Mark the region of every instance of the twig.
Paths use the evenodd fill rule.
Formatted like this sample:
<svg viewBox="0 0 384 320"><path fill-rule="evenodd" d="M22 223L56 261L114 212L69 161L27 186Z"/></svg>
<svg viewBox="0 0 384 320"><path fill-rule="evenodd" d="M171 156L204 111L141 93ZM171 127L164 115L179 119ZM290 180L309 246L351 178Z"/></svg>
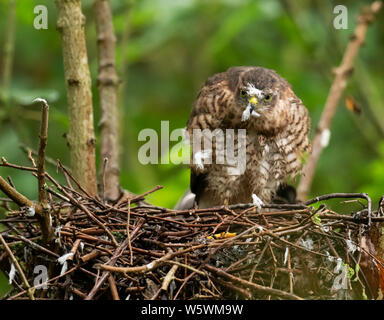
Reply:
<svg viewBox="0 0 384 320"><path fill-rule="evenodd" d="M109 271L105 272L104 272L100 279L96 282L94 286L90 292L87 296L85 300L92 300L95 295L101 286L105 281L109 275ZM111 259L106 263L110 266L113 266L122 253L126 248L128 245L128 238L126 238L126 239L114 253ZM132 237L137 233L144 223L144 219L141 219L133 232L132 231L131 237Z"/></svg>
<svg viewBox="0 0 384 320"><path fill-rule="evenodd" d="M36 243L27 238L20 234L14 235L14 237L18 239L19 239L24 242L31 246L33 249L38 250L52 256L56 258L56 259L60 257L58 254ZM17 229L12 226L11 224L7 223L7 226L17 233L19 233Z"/></svg>
<svg viewBox="0 0 384 320"><path fill-rule="evenodd" d="M366 200L368 204L368 209L367 207L368 213L368 227L369 225L370 227L372 218L371 214L371 210L372 204L370 197L365 193L330 193L332 194L328 194L316 197L312 199L305 202L305 205L310 205L314 203L334 198L359 198L364 199Z"/></svg>
<svg viewBox="0 0 384 320"><path fill-rule="evenodd" d="M1 157L1 161L0 166L12 168L20 170L28 171L33 172L37 172L37 168L33 168L24 166L16 165L8 163L5 157Z"/></svg>
<svg viewBox="0 0 384 320"><path fill-rule="evenodd" d="M227 288L232 291L239 293L239 294L247 299L252 299L252 295L248 288L244 288L246 289L237 286L232 283L234 282L229 282L225 281L220 278L215 278L214 281L223 286Z"/></svg>
<svg viewBox="0 0 384 320"><path fill-rule="evenodd" d="M130 265L134 264L133 263L133 254L131 241L130 230L129 231L130 223L131 207L131 203L129 198L128 201L128 206L127 223L127 228L126 226L128 240L128 244L130 255Z"/></svg>
<svg viewBox="0 0 384 320"><path fill-rule="evenodd" d="M98 257L99 255L100 257L101 252L97 250L93 250L93 251L85 255L80 258L83 263L85 263Z"/></svg>
<svg viewBox="0 0 384 320"><path fill-rule="evenodd" d="M159 190L163 188L163 186L159 185L157 186L151 190L135 197L131 199L130 200L131 203L133 203L141 199L145 198L146 195L147 197L147 195Z"/></svg>
<svg viewBox="0 0 384 320"><path fill-rule="evenodd" d="M340 66L334 70L335 77L329 92L316 132L313 143L312 152L306 164L303 169L303 173L298 188L298 199L305 200L310 190L316 167L318 160L323 149L327 146L330 133L329 129L331 124L332 119L336 111L341 95L347 84L347 80L351 76L353 68L354 60L359 50L360 46L364 43L367 29L369 24L374 20L375 16L381 8L383 2L379 1L375 1L366 9L362 10L357 19L357 24L353 35L346 49L343 57Z"/></svg>
<svg viewBox="0 0 384 320"><path fill-rule="evenodd" d="M167 261L175 257L194 250L205 247L205 244L201 244L189 248L180 250L175 252L170 252L162 257L151 262L145 265L134 267L115 267L108 265L103 264L96 266L101 269L106 270L111 272L128 273L146 273L156 269L162 265Z"/></svg>
<svg viewBox="0 0 384 320"><path fill-rule="evenodd" d="M288 252L287 253L288 256L287 259L289 274L289 281L290 293L293 294L293 274L291 268L291 252L288 246L287 248Z"/></svg>
<svg viewBox="0 0 384 320"><path fill-rule="evenodd" d="M168 272L164 279L162 283L161 289L165 291L167 291L170 283L174 278L174 276L176 272L179 267L177 264L174 264Z"/></svg>
<svg viewBox="0 0 384 320"><path fill-rule="evenodd" d="M31 290L35 290L45 286L50 282L53 282L60 278L61 278L71 273L80 267L76 266L74 266L74 267L67 271L57 276L50 279L49 279L44 283L39 284L32 287L31 286ZM24 290L13 296L8 299L9 300L13 300L22 295L28 292L28 290Z"/></svg>
<svg viewBox="0 0 384 320"><path fill-rule="evenodd" d="M210 265L205 265L204 268L208 271L212 272L229 280L242 285L247 288L265 293L274 295L288 299L299 300L303 300L302 298L293 294L282 291L277 289L271 288L253 283L234 276L220 269L214 267Z"/></svg>
<svg viewBox="0 0 384 320"><path fill-rule="evenodd" d="M120 300L120 299L116 285L116 283L113 275L111 274L110 274L108 279L113 300Z"/></svg>
<svg viewBox="0 0 384 320"><path fill-rule="evenodd" d="M43 211L42 207L40 205L33 202L18 192L13 188L0 176L0 189L11 199L18 205L21 207L25 207L34 208L35 212L39 215L42 215Z"/></svg>
<svg viewBox="0 0 384 320"><path fill-rule="evenodd" d="M172 261L167 261L165 262L171 264L176 265L182 267L186 269L188 269L196 273L206 277L207 275L206 273L195 268L189 265L175 261L171 260Z"/></svg>
<svg viewBox="0 0 384 320"><path fill-rule="evenodd" d="M103 228L115 246L118 246L118 244L110 230L97 218L95 216L92 212L85 207L82 203L77 201L60 185L53 179L50 179L56 186L71 202L74 205L83 211L96 223L102 228ZM48 174L46 176L50 177Z"/></svg>
<svg viewBox="0 0 384 320"><path fill-rule="evenodd" d="M47 195L45 189L45 152L47 143L48 133L48 120L49 106L46 100L40 98L36 98L33 102L38 102L42 104L42 116L41 121L40 134L37 169L38 187L39 202L43 208L47 208Z"/></svg>
<svg viewBox="0 0 384 320"><path fill-rule="evenodd" d="M42 104L42 114L40 131L38 157L37 168L38 190L38 199L41 206L43 210L43 214L38 218L40 223L43 237L43 241L46 243L51 243L54 238L54 234L53 229L51 224L51 220L47 198L45 178L45 152L47 143L48 135L48 124L49 106L46 100L40 98L36 98L33 102L38 102Z"/></svg>
<svg viewBox="0 0 384 320"><path fill-rule="evenodd" d="M72 248L70 252L72 255L66 260L73 260L74 257L77 251L81 241L80 239L77 239L74 243Z"/></svg>
<svg viewBox="0 0 384 320"><path fill-rule="evenodd" d="M29 284L27 279L21 267L4 239L0 233L0 240L4 246L13 264L15 265L21 276L25 286L26 286L29 297L31 300L35 300L34 293L34 291Z"/></svg>

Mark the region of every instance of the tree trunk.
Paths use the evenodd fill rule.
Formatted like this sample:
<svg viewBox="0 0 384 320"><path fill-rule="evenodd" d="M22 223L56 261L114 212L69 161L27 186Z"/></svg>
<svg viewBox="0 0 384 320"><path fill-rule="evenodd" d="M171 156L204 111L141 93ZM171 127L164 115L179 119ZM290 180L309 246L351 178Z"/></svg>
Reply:
<svg viewBox="0 0 384 320"><path fill-rule="evenodd" d="M13 63L14 47L15 29L15 25L16 7L17 3L16 0L9 0L9 6L7 26L3 51L3 65L1 78L3 89L7 91L7 97L10 93L8 92L11 79L12 67Z"/></svg>
<svg viewBox="0 0 384 320"><path fill-rule="evenodd" d="M97 195L97 187L95 157L95 142L93 116L91 84L91 80L88 62L84 29L85 23L85 18L81 10L81 0L56 0L56 5L58 12L57 26L62 36L63 58L67 92L69 123L69 131L67 137L70 153L70 159L72 171L74 176L90 195Z"/></svg>
<svg viewBox="0 0 384 320"><path fill-rule="evenodd" d="M115 68L115 47L116 39L114 33L112 15L109 0L95 0L94 5L98 38L98 57L99 67L98 84L101 115L101 119L99 123L101 130L101 159L108 159L103 168L103 191L104 197L110 200L116 200L119 196L119 135L118 127L119 121L117 102L117 89L119 81Z"/></svg>

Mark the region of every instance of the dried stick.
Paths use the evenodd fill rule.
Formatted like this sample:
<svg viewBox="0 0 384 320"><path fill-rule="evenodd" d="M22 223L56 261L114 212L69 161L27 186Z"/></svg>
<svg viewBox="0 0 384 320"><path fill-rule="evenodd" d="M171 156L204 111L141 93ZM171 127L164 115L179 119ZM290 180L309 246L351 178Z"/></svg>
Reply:
<svg viewBox="0 0 384 320"><path fill-rule="evenodd" d="M1 160L0 167L7 167L20 170L32 172L36 172L37 170L37 168L28 167L24 166L17 165L8 163L5 157L1 157Z"/></svg>
<svg viewBox="0 0 384 320"><path fill-rule="evenodd" d="M171 281L174 279L175 275L176 272L179 267L177 264L174 264L168 272L166 276L164 278L161 288L162 290L167 291L168 289L168 287Z"/></svg>
<svg viewBox="0 0 384 320"><path fill-rule="evenodd" d="M42 115L40 131L40 140L38 154L37 172L38 186L38 196L39 202L43 208L47 208L47 195L45 189L45 152L47 143L48 133L48 122L49 106L46 100L40 98L36 98L33 102L40 102L42 105Z"/></svg>
<svg viewBox="0 0 384 320"><path fill-rule="evenodd" d="M22 269L17 260L10 249L8 245L0 233L0 240L4 246L13 264L15 265L21 276L25 286L26 286L28 294L31 300L35 300L34 295L34 289L30 286L26 277Z"/></svg>
<svg viewBox="0 0 384 320"><path fill-rule="evenodd" d="M70 253L73 254L68 258L66 259L69 260L73 260L74 257L77 251L81 241L82 240L78 239L74 242L72 249L71 247Z"/></svg>
<svg viewBox="0 0 384 320"><path fill-rule="evenodd" d="M305 200L310 190L316 167L318 160L323 149L327 146L330 133L329 129L331 124L332 119L335 113L341 96L347 84L348 79L352 73L354 60L359 50L360 46L364 43L367 29L369 24L374 20L375 16L382 6L382 1L375 1L367 8L363 8L357 19L357 24L353 35L347 47L339 67L334 70L335 77L329 92L316 132L313 142L312 152L306 164L303 169L303 173L298 188L298 199Z"/></svg>
<svg viewBox="0 0 384 320"><path fill-rule="evenodd" d="M119 245L118 244L115 239L113 235L107 227L100 221L99 220L86 206L80 202L76 201L72 196L72 195L68 193L65 189L46 173L47 176L63 194L69 199L72 204L80 209L84 212L96 223L104 230L112 241L115 246Z"/></svg>
<svg viewBox="0 0 384 320"><path fill-rule="evenodd" d="M53 229L51 225L51 220L47 198L45 176L45 152L47 143L48 135L48 124L49 106L46 100L40 98L36 98L33 102L38 102L42 104L42 114L40 131L39 144L38 157L37 168L38 190L38 200L43 210L43 214L38 216L38 218L41 228L44 243L51 243L54 238L54 233Z"/></svg>
<svg viewBox="0 0 384 320"><path fill-rule="evenodd" d="M160 258L153 261L148 264L140 266L134 267L116 267L105 264L97 265L100 269L106 270L111 272L130 273L137 273L139 274L148 272L154 270L173 258L174 257L206 246L205 244L201 244L189 248L180 250L175 252L170 252Z"/></svg>
<svg viewBox="0 0 384 320"><path fill-rule="evenodd" d="M93 120L92 93L91 88L91 80L88 62L84 29L85 23L85 18L82 12L80 0L56 0L57 13L57 27L61 34L62 38L62 43L64 70L67 90L68 112L69 120L70 124L67 139L70 151L70 161L72 170L74 175L81 185L92 195L97 195L97 189L95 155L95 138Z"/></svg>
<svg viewBox="0 0 384 320"><path fill-rule="evenodd" d="M92 300L96 293L106 280L110 273L111 272L108 271L104 272L100 279L96 282L94 286L85 299L86 300ZM113 266L124 251L127 247L129 242L128 238L126 238L119 248L117 248L112 257L108 262L108 265ZM133 239L133 237L140 229L143 225L145 221L144 219L141 219L133 232L132 232L131 236Z"/></svg>
<svg viewBox="0 0 384 320"><path fill-rule="evenodd" d="M166 261L166 263L176 265L180 267L182 267L186 270L188 269L194 272L195 273L199 274L206 277L207 275L206 273L197 269L192 266L186 264L171 260L172 261Z"/></svg>
<svg viewBox="0 0 384 320"><path fill-rule="evenodd" d="M205 265L204 268L208 271L212 272L231 281L239 284L243 286L252 290L259 291L265 293L274 295L287 299L299 300L303 300L301 297L276 289L256 284L240 278L234 276L220 269L214 267L210 265Z"/></svg>
<svg viewBox="0 0 384 320"><path fill-rule="evenodd" d="M126 228L128 241L128 245L130 254L130 265L134 264L133 263L133 254L131 241L130 228L129 230L130 225L131 209L131 203L129 198L128 200L128 206L127 223Z"/></svg>
<svg viewBox="0 0 384 320"><path fill-rule="evenodd" d="M120 194L119 181L119 174L120 170L119 163L119 119L117 103L117 89L119 84L119 80L115 68L115 46L116 40L114 32L112 15L109 0L95 0L94 3L96 26L98 37L98 61L99 65L98 86L100 100L101 118L99 124L101 131L101 159L108 159L108 166L104 167L105 180L104 193L107 200L117 200Z"/></svg>
<svg viewBox="0 0 384 320"><path fill-rule="evenodd" d="M14 237L18 239L19 239L24 242L31 246L33 249L38 250L52 256L56 258L56 259L60 257L58 254L34 242L20 234L14 235ZM14 232L19 233L18 230L11 225L10 224L6 224L9 228L13 230Z"/></svg>
<svg viewBox="0 0 384 320"><path fill-rule="evenodd" d="M78 266L74 266L74 267L67 271L55 277L48 279L45 283L39 284L35 286L32 287L31 290L35 290L40 288L48 284L48 283L56 281L56 280L65 276L71 273L80 267ZM29 290L24 290L9 298L8 300L13 300L25 294Z"/></svg>
<svg viewBox="0 0 384 320"><path fill-rule="evenodd" d="M366 200L368 205L367 204L368 216L368 224L370 227L372 219L371 215L372 207L372 203L370 197L365 193L330 193L332 194L328 194L316 197L312 199L305 202L305 205L310 205L317 202L334 198L361 198Z"/></svg>
<svg viewBox="0 0 384 320"><path fill-rule="evenodd" d="M120 299L117 288L115 280L113 275L111 274L110 273L108 280L110 287L111 293L114 301L115 300L120 300ZM84 299L86 296L85 294L85 296Z"/></svg>
<svg viewBox="0 0 384 320"><path fill-rule="evenodd" d="M34 208L36 214L41 215L43 214L43 210L41 206L40 205L33 202L17 191L12 187L0 176L0 189L11 199L18 205L21 207L25 207Z"/></svg>

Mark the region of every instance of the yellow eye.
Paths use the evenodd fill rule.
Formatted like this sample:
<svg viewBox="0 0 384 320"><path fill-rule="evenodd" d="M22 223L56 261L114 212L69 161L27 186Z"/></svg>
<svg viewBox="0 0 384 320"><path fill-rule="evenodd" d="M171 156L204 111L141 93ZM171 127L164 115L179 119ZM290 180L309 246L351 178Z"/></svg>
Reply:
<svg viewBox="0 0 384 320"><path fill-rule="evenodd" d="M240 95L243 97L247 95L247 91L246 91L242 89L240 91Z"/></svg>
<svg viewBox="0 0 384 320"><path fill-rule="evenodd" d="M267 94L264 98L264 101L269 102L272 100L272 95L271 94Z"/></svg>

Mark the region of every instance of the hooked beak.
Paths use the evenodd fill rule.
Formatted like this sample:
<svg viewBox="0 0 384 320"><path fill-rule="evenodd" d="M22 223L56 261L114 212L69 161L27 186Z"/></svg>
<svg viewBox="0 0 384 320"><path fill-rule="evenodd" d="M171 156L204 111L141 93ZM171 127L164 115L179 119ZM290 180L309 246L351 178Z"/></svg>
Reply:
<svg viewBox="0 0 384 320"><path fill-rule="evenodd" d="M249 103L251 107L251 112L254 111L258 103L258 99L254 96L249 99Z"/></svg>
<svg viewBox="0 0 384 320"><path fill-rule="evenodd" d="M259 102L257 98L254 96L247 101L249 102L247 107L244 111L242 117L242 121L244 121L248 120L251 116L256 117L260 117L260 115L259 113L255 111L256 107L257 106Z"/></svg>

